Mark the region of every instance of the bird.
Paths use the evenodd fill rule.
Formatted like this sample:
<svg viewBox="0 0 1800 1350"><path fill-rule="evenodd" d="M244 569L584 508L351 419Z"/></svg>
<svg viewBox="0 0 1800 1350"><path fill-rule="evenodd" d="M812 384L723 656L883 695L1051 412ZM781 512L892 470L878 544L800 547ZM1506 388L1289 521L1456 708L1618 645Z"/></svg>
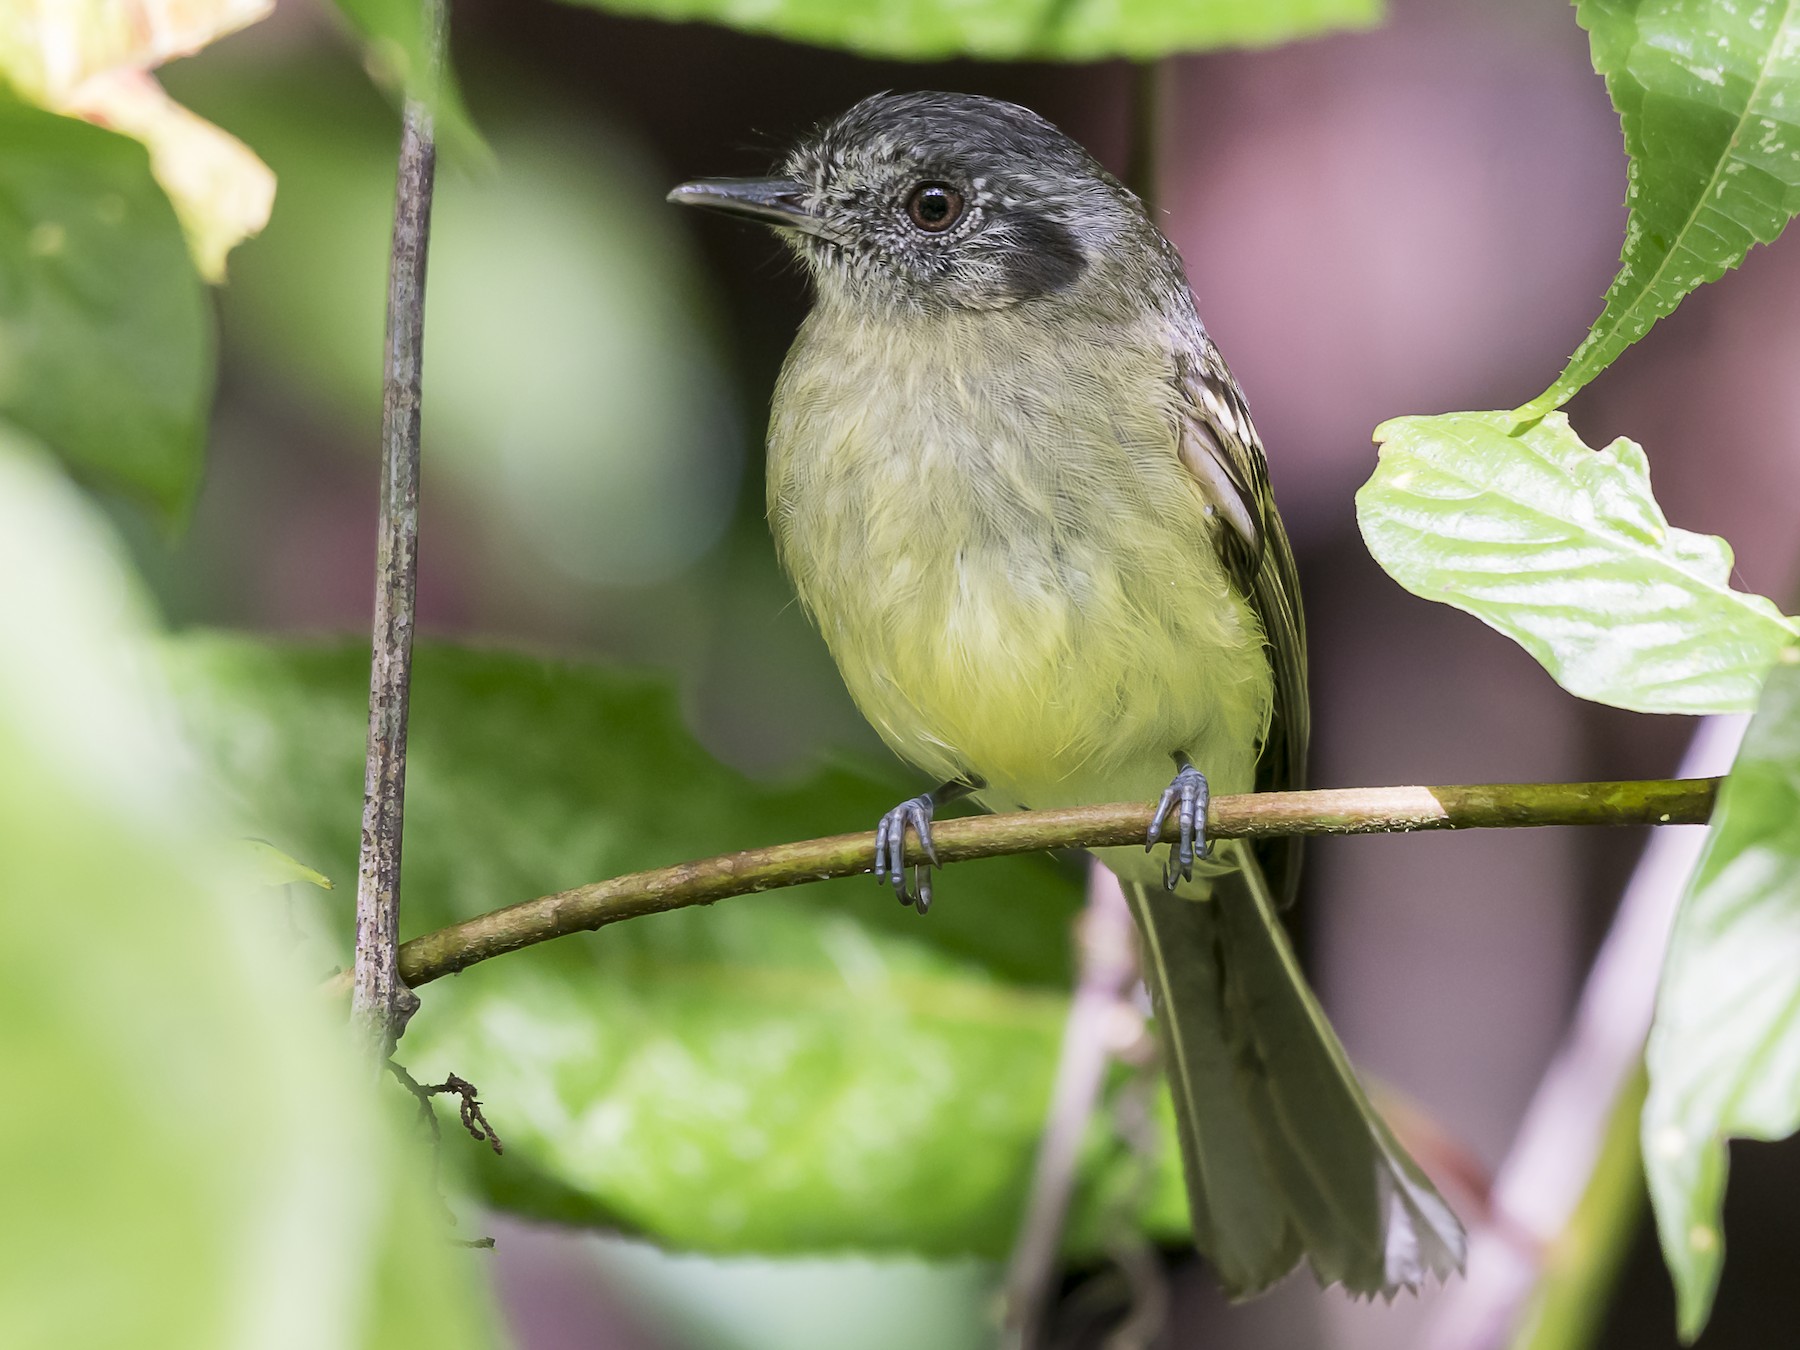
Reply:
<svg viewBox="0 0 1800 1350"><path fill-rule="evenodd" d="M1257 1294L1307 1261L1320 1283L1384 1297L1461 1269L1466 1241L1457 1219L1375 1110L1303 976L1278 914L1299 880L1299 841L1206 840L1209 794L1302 787L1309 730L1305 633L1294 559L1271 493L1264 451L1240 388L1201 321L1182 259L1139 199L1074 140L1027 108L976 94L913 92L875 94L800 138L770 177L686 181L668 199L772 226L809 274L813 300L776 380L767 441L767 510L778 556L860 710L890 749L940 786L899 804L878 822L876 875L923 914L933 901L929 868L906 865L908 833L934 863L933 813L963 796L990 810L1041 809L1138 799L1159 803L1144 846L1099 850L1130 900L1176 1122L1194 1242L1230 1296ZM1165 856L1152 855L1173 812Z"/></svg>

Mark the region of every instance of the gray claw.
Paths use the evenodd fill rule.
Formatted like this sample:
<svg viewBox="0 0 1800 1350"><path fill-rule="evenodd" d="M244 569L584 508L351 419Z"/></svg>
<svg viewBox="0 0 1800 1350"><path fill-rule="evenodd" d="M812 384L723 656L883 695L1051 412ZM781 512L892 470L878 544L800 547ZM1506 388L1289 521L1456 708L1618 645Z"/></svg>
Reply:
<svg viewBox="0 0 1800 1350"><path fill-rule="evenodd" d="M1147 832L1145 852L1149 853L1161 838L1163 822L1177 794L1177 784L1173 783L1161 795L1156 806L1151 824Z"/></svg>
<svg viewBox="0 0 1800 1350"><path fill-rule="evenodd" d="M932 819L935 804L929 795L921 795L901 803L882 817L877 828L874 875L877 881L890 884L901 904L913 906L922 914L928 911L931 901L931 890L927 868L912 867L912 885L908 885L905 851L906 832L909 824L918 837L922 850L933 866L939 864L932 832Z"/></svg>
<svg viewBox="0 0 1800 1350"><path fill-rule="evenodd" d="M1209 856L1209 846L1205 836L1206 814L1210 798L1210 789L1205 776L1192 766L1184 764L1159 800L1156 817L1149 832L1146 850L1157 842L1161 833L1161 823L1171 804L1179 799L1177 840L1172 843L1164 871L1164 885L1172 891L1179 880L1192 880L1194 863Z"/></svg>

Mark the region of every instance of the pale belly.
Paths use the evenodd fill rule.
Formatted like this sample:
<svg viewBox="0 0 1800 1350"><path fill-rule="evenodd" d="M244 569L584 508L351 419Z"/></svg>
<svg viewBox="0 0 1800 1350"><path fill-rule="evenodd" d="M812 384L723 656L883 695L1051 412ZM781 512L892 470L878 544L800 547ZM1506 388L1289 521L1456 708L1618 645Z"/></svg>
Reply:
<svg viewBox="0 0 1800 1350"><path fill-rule="evenodd" d="M859 707L889 746L935 780L976 777L986 785L977 798L993 810L1155 798L1185 752L1220 793L1250 790L1272 699L1272 679L1259 624L1226 575L1211 532L1221 527L1176 455L1170 423L1148 390L1120 389L1116 408L1058 402L1059 371L1047 369L1038 388L1010 357L1007 380L986 386L965 369L953 387L910 387L872 377L839 351L828 369L794 371L806 350L795 348L771 424L770 505L778 546L802 600L818 624ZM1007 389L1011 401L995 412L993 390Z"/></svg>
<svg viewBox="0 0 1800 1350"><path fill-rule="evenodd" d="M1186 623L1141 602L1144 580L1090 558L1078 585L1057 584L1020 551L971 548L949 554L869 556L869 578L936 577L938 582L912 586L906 604L894 608L871 589L835 588L820 619L849 689L863 712L894 751L939 780L974 776L987 785L977 797L992 809L1035 808L1153 797L1169 782L1176 752L1188 754L1220 792L1249 791L1270 697L1268 666L1252 621L1236 604L1180 618L1216 620Z"/></svg>

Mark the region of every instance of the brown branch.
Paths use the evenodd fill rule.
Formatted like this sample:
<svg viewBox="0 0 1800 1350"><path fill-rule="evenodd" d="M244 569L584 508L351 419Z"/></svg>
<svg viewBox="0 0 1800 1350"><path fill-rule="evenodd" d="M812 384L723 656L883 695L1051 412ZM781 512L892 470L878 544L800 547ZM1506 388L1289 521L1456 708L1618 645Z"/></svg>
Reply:
<svg viewBox="0 0 1800 1350"><path fill-rule="evenodd" d="M1002 1345L1011 1350L1035 1350L1043 1343L1084 1139L1102 1095L1109 1066L1118 1047L1120 1020L1142 1035L1143 1017L1132 1010L1127 998L1139 974L1133 918L1117 879L1096 863L1090 870L1088 900L1074 933L1079 973L1067 1017L1044 1130L1040 1138L1028 1203L1008 1269Z"/></svg>
<svg viewBox="0 0 1800 1350"><path fill-rule="evenodd" d="M1208 814L1208 836L1213 839L1551 826L1702 824L1709 819L1719 779L1691 779L1592 783L1363 788L1215 797ZM778 845L614 878L503 908L413 939L399 949L399 972L414 988L512 950L641 916L794 885L870 872L875 858L872 832ZM933 827L937 853L943 863L1048 850L1142 845L1154 808L1139 802L946 820ZM922 865L927 861L909 840L907 862ZM348 985L340 975L326 989L340 994Z"/></svg>
<svg viewBox="0 0 1800 1350"><path fill-rule="evenodd" d="M352 1012L378 1061L385 1061L419 1001L404 982L398 961L399 897L407 727L416 588L422 346L426 272L436 156L432 113L426 101L410 96L405 103L398 165L388 287L378 551L371 665L370 710L357 896ZM445 47L445 0L423 0L430 82L434 87Z"/></svg>

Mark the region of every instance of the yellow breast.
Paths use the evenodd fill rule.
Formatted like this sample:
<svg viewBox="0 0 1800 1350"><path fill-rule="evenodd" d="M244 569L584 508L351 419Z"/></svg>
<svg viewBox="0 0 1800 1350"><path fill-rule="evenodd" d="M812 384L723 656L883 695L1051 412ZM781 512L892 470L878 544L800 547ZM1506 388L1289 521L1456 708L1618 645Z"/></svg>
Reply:
<svg viewBox="0 0 1800 1350"><path fill-rule="evenodd" d="M788 357L770 426L769 510L781 556L861 709L893 750L938 780L977 775L988 784L980 799L999 810L1153 796L1169 781L1172 752L1186 751L1222 793L1249 789L1273 688L1259 625L1222 566L1201 489L1176 456L1169 382L1151 341L1094 346L982 315L980 324L944 319L931 331L824 327L815 314Z"/></svg>

